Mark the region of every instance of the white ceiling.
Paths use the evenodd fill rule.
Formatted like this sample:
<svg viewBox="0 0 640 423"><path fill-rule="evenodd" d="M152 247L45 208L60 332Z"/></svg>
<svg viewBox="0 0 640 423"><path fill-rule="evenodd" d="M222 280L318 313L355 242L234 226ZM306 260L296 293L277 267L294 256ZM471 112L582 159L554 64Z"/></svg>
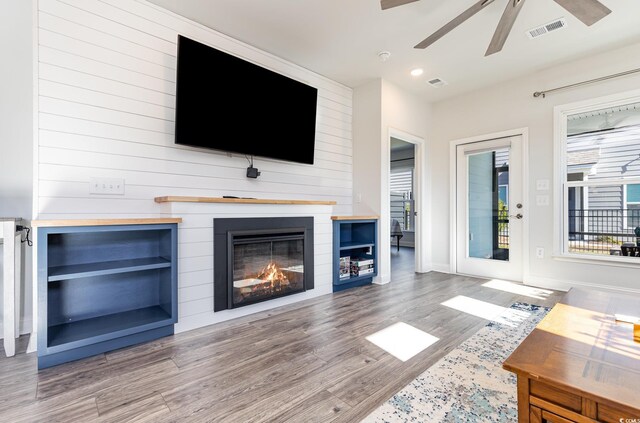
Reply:
<svg viewBox="0 0 640 423"><path fill-rule="evenodd" d="M149 0L174 12L349 86L354 87L380 77L416 93L431 101L436 101L522 75L566 61L640 41L640 0L600 0L614 12L591 27L587 27L551 0L528 0L522 9L503 51L489 57L483 56L508 0L497 0L468 21L425 50L417 50L412 47L478 0L423 0L383 12L377 0ZM525 31L563 16L567 18L569 27L530 41ZM436 90L425 82L435 77L443 79L450 84ZM376 54L382 50L391 51L391 59L382 64ZM419 78L410 77L409 70L421 66L426 72Z"/></svg>

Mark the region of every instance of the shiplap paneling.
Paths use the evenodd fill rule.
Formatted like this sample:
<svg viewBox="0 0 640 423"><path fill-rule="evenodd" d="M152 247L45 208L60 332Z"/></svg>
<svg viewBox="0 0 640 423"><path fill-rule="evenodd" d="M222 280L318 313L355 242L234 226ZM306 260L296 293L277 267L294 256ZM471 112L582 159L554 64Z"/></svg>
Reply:
<svg viewBox="0 0 640 423"><path fill-rule="evenodd" d="M37 198L38 213L41 218L107 217L179 215L185 219L179 230L179 330L185 330L331 292L331 253L332 237L331 214L350 214L352 210L352 93L350 89L300 67L141 0L40 0L38 14L38 106L39 132ZM174 145L176 43L178 34L184 35L318 88L315 162L313 166L261 158L255 158L255 165L263 172L258 180L246 179L247 160L241 156ZM316 287L313 291L235 310L213 314L213 217L268 217L301 215L314 217ZM336 200L338 206L315 206L156 204L152 198L165 195L210 196L230 195L279 199ZM89 180L93 177L124 178L125 196L89 195ZM282 132L287 130L287 116L282 115Z"/></svg>

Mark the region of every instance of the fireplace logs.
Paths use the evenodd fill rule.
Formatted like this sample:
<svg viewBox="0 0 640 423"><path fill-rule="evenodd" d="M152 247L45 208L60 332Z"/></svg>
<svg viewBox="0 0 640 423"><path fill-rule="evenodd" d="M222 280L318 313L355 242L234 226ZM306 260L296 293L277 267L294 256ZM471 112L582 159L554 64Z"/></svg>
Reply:
<svg viewBox="0 0 640 423"><path fill-rule="evenodd" d="M296 266L288 268L282 268L272 261L258 273L255 278L239 280L233 282L234 303L252 302L290 292L299 290L303 282L303 266Z"/></svg>

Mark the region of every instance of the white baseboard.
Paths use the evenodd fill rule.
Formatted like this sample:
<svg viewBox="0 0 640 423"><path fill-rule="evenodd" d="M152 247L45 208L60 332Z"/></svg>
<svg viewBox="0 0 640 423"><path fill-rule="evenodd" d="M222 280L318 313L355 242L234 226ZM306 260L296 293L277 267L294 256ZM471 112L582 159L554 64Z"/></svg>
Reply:
<svg viewBox="0 0 640 423"><path fill-rule="evenodd" d="M389 283L391 280L391 278L389 274L384 274L383 276L382 274L373 278L372 284L373 283L374 284L383 285Z"/></svg>
<svg viewBox="0 0 640 423"><path fill-rule="evenodd" d="M448 263L432 263L431 267L433 271L439 272L442 273L451 273L450 270L450 264Z"/></svg>
<svg viewBox="0 0 640 423"><path fill-rule="evenodd" d="M24 335L28 334L32 332L32 321L30 317L29 318L25 318L21 321L20 326L20 330L19 335ZM3 337L2 331L0 331L0 341L1 339L2 341ZM2 327L2 321L0 321L0 327Z"/></svg>
<svg viewBox="0 0 640 423"><path fill-rule="evenodd" d="M33 328L31 316L24 318L21 323L20 330L20 335L23 335L31 333Z"/></svg>
<svg viewBox="0 0 640 423"><path fill-rule="evenodd" d="M427 263L420 271L417 266L415 269L415 272L421 274L429 273L429 272L433 271L433 267L431 263Z"/></svg>
<svg viewBox="0 0 640 423"><path fill-rule="evenodd" d="M601 290L617 293L627 293L640 294L640 289L637 289L612 285L597 284L586 282L570 281L529 275L524 282L524 284L536 287L556 290L559 291L568 291L571 287Z"/></svg>

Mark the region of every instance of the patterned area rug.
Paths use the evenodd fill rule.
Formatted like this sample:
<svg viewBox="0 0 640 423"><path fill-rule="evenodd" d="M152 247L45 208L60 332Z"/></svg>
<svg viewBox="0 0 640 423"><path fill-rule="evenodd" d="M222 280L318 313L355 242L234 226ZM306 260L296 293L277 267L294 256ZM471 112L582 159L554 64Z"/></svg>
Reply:
<svg viewBox="0 0 640 423"><path fill-rule="evenodd" d="M441 359L366 418L363 422L430 422L472 423L481 422L517 422L517 410L516 379L515 375L502 369L502 363L535 327L550 310L544 307L522 303L515 303L495 320L499 322L491 322L457 348Z"/></svg>

